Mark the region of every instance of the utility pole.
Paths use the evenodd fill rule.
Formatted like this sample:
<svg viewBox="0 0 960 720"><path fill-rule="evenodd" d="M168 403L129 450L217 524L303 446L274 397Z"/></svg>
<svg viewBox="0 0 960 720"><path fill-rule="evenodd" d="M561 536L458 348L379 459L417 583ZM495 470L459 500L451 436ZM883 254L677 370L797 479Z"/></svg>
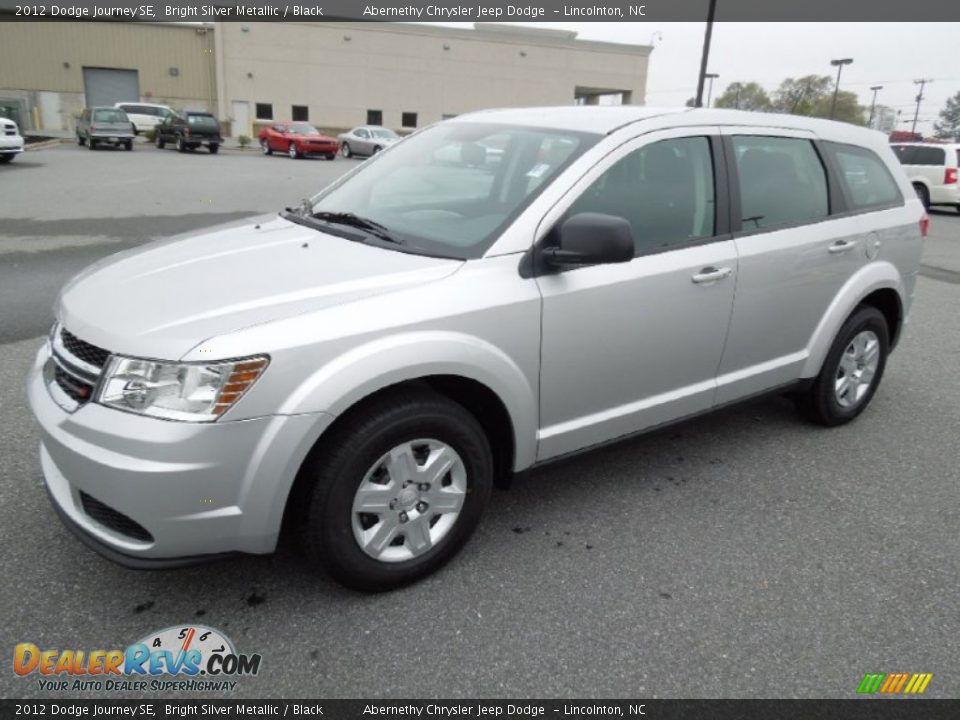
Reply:
<svg viewBox="0 0 960 720"><path fill-rule="evenodd" d="M852 58L843 58L831 60L831 65L837 67L837 78L831 106L830 119L834 119L835 115L835 110L839 87L840 78L843 66L854 63Z"/></svg>
<svg viewBox="0 0 960 720"><path fill-rule="evenodd" d="M868 122L868 127L873 127L873 122L875 111L877 94L879 90L883 89L883 85L871 86L870 89L873 93L871 105L870 114Z"/></svg>
<svg viewBox="0 0 960 720"><path fill-rule="evenodd" d="M920 106L923 98L923 91L926 84L934 82L932 79L919 79L914 81L914 84L920 86L918 94L916 97L916 108L911 132L915 134L916 132L916 127L918 120Z"/></svg>
<svg viewBox="0 0 960 720"><path fill-rule="evenodd" d="M738 82L737 81L736 86L735 109L739 109L740 99L741 97L742 83Z"/></svg>
<svg viewBox="0 0 960 720"><path fill-rule="evenodd" d="M710 0L708 9L708 13L702 53L702 55L697 90L695 101L695 107L702 107L703 92L711 40L717 0Z"/></svg>
<svg viewBox="0 0 960 720"><path fill-rule="evenodd" d="M709 80L706 107L710 108L711 104L712 92L713 83L714 79L719 78L719 75L715 73L705 73L705 78Z"/></svg>

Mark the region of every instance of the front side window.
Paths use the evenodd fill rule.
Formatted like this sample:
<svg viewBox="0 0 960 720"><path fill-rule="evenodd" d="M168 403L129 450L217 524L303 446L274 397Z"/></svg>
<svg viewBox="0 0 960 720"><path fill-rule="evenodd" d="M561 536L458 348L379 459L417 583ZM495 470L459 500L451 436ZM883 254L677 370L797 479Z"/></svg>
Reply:
<svg viewBox="0 0 960 720"><path fill-rule="evenodd" d="M637 254L641 255L671 246L684 244L713 236L715 232L715 195L712 160L709 141L704 136L658 141L634 151L611 166L576 200L566 213L565 217L584 212L601 213L621 217L630 222Z"/></svg>
<svg viewBox="0 0 960 720"><path fill-rule="evenodd" d="M870 150L854 146L835 143L824 143L833 157L840 177L840 182L850 209L855 210L885 207L902 204L903 198L895 181L882 161Z"/></svg>
<svg viewBox="0 0 960 720"><path fill-rule="evenodd" d="M824 167L811 141L803 139L759 136L734 136L733 143L740 191L742 228L746 230L766 228L812 221L825 217L829 214L828 187Z"/></svg>
<svg viewBox="0 0 960 720"><path fill-rule="evenodd" d="M378 240L373 233L362 241L398 250L466 259L481 257L502 231L558 174L600 138L596 135L569 131L484 123L452 123L437 125L410 136L313 199L312 211L321 230L353 236L358 233L340 224L322 222L324 215L349 213L381 225L397 242ZM309 225L311 216L296 218Z"/></svg>

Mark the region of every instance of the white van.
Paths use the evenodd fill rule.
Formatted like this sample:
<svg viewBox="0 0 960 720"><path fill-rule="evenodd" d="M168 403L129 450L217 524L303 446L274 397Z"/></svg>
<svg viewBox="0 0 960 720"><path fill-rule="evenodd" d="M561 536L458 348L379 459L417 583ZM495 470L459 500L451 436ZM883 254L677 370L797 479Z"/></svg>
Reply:
<svg viewBox="0 0 960 720"><path fill-rule="evenodd" d="M157 104L122 102L116 103L114 107L123 109L133 124L137 134L153 129L167 116L174 114L173 110L168 106Z"/></svg>
<svg viewBox="0 0 960 720"><path fill-rule="evenodd" d="M903 166L908 177L926 208L939 205L949 205L960 211L960 153L960 144L912 143L892 145L894 151Z"/></svg>

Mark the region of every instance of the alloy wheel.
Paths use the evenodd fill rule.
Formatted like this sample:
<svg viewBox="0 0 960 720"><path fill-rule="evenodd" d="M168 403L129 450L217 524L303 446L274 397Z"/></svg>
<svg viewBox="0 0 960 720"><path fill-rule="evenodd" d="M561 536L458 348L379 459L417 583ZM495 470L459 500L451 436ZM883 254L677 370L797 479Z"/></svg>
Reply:
<svg viewBox="0 0 960 720"><path fill-rule="evenodd" d="M880 342L878 336L871 330L863 330L853 337L841 356L834 384L835 397L839 405L844 408L854 407L860 403L868 392L876 374L880 357Z"/></svg>

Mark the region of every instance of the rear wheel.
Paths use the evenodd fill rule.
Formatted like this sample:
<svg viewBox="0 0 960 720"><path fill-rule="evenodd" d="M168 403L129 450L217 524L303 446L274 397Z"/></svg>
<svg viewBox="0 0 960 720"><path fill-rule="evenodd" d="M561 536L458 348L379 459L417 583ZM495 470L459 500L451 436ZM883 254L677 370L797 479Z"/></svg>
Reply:
<svg viewBox="0 0 960 720"><path fill-rule="evenodd" d="M820 373L810 388L796 396L797 409L808 419L821 425L834 426L849 422L859 415L870 402L882 378L889 347L889 329L884 315L873 306L862 306L849 317L838 333L827 355Z"/></svg>
<svg viewBox="0 0 960 720"><path fill-rule="evenodd" d="M381 151L382 148L379 146L374 146L373 151L372 149L372 154L376 154Z"/></svg>
<svg viewBox="0 0 960 720"><path fill-rule="evenodd" d="M177 151L183 153L187 151L188 147L184 142L182 137L178 137L176 143L176 147Z"/></svg>
<svg viewBox="0 0 960 720"><path fill-rule="evenodd" d="M921 201L925 209L929 210L930 206L930 202L929 191L921 184L917 183L913 185L917 195Z"/></svg>
<svg viewBox="0 0 960 720"><path fill-rule="evenodd" d="M219 149L219 145L217 144L210 144L208 147L210 154L217 154Z"/></svg>
<svg viewBox="0 0 960 720"><path fill-rule="evenodd" d="M297 159L301 157L301 154L295 142L291 142L288 148L288 156L292 159Z"/></svg>
<svg viewBox="0 0 960 720"><path fill-rule="evenodd" d="M157 148L162 150L165 146L165 142L160 132L158 130L155 135L155 144Z"/></svg>
<svg viewBox="0 0 960 720"><path fill-rule="evenodd" d="M352 151L348 143L344 142L341 147L341 154L346 158L352 158Z"/></svg>
<svg viewBox="0 0 960 720"><path fill-rule="evenodd" d="M85 145L85 140L78 132L77 137L77 143L80 147Z"/></svg>
<svg viewBox="0 0 960 720"><path fill-rule="evenodd" d="M97 145L97 141L95 140L91 137L92 138L88 138L88 148L92 151L96 149Z"/></svg>
<svg viewBox="0 0 960 720"><path fill-rule="evenodd" d="M308 557L342 583L353 588L371 591L387 590L416 580L437 570L463 546L477 525L491 492L493 467L488 439L475 418L460 405L434 393L405 391L383 396L358 409L324 442L323 451L305 465L303 479L311 483L295 501L301 509L300 537Z"/></svg>

